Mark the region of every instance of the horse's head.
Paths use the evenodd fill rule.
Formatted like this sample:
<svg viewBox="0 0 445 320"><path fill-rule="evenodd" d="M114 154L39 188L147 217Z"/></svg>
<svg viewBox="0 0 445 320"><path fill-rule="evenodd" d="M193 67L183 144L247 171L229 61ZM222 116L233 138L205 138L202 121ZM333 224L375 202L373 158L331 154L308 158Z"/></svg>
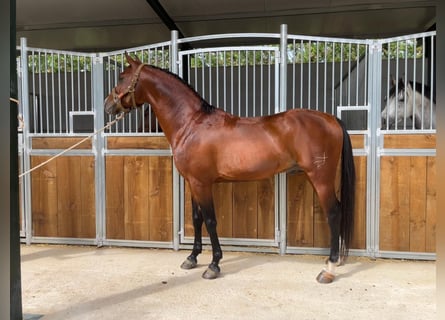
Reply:
<svg viewBox="0 0 445 320"><path fill-rule="evenodd" d="M129 64L119 76L118 84L113 88L111 93L107 97L104 102L104 107L107 113L112 114L117 114L123 112L128 112L135 108L139 107L145 102L139 99L141 95L137 93L137 86L141 70L145 66L138 60L134 60L126 53L126 59Z"/></svg>
<svg viewBox="0 0 445 320"><path fill-rule="evenodd" d="M411 85L409 82L405 84L402 78L400 78L397 84L394 78L391 82L391 87L389 93L389 97L385 97L385 107L381 113L382 125L385 129L388 121L388 127L394 126L396 121L401 121L405 118L410 118L413 114L412 102L410 102L412 98L412 92L413 90Z"/></svg>

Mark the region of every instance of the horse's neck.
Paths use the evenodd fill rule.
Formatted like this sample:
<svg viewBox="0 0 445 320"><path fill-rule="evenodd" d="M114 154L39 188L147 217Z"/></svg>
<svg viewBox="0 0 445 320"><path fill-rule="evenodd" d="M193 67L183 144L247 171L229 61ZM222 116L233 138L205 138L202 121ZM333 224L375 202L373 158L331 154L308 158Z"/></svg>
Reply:
<svg viewBox="0 0 445 320"><path fill-rule="evenodd" d="M145 77L141 79L145 88L145 100L151 105L153 110L166 137L173 146L176 134L186 127L200 107L201 103L199 96L180 80L165 72L149 67Z"/></svg>

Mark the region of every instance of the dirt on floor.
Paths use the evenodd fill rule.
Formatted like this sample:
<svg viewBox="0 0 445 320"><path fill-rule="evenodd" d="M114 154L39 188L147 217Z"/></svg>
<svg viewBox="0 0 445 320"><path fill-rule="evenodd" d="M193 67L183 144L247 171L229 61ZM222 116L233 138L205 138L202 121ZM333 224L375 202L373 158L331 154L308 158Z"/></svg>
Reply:
<svg viewBox="0 0 445 320"><path fill-rule="evenodd" d="M344 266L337 268L337 278L333 283L325 285L317 283L315 278L324 266L325 257L317 256L225 252L221 265L221 276L214 280L203 280L201 275L212 258L208 250L199 256L199 265L196 269L184 270L179 267L189 252L157 249L46 245L22 245L21 250L23 311L26 319L107 319L256 319L296 319L300 320L319 319L373 319L384 320L388 319L421 320L436 319L436 274L434 261L407 261L350 257Z"/></svg>

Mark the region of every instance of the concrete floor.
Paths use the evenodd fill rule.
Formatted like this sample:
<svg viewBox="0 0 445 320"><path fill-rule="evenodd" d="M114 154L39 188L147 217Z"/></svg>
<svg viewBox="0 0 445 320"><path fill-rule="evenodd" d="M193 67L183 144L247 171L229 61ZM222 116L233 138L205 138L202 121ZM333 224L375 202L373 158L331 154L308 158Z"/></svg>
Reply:
<svg viewBox="0 0 445 320"><path fill-rule="evenodd" d="M221 277L215 280L203 280L201 274L211 259L211 254L207 251L200 256L198 268L189 271L178 268L189 252L183 251L125 248L102 248L75 246L43 245L22 246L22 290L25 319L137 319L296 319L300 320L313 319L379 319L427 320L436 318L436 262L427 261L371 260L366 258L350 257L346 265L337 269L338 276L333 284L319 285L314 279L324 265L325 257L313 256L262 254L225 252L221 264L222 272Z"/></svg>

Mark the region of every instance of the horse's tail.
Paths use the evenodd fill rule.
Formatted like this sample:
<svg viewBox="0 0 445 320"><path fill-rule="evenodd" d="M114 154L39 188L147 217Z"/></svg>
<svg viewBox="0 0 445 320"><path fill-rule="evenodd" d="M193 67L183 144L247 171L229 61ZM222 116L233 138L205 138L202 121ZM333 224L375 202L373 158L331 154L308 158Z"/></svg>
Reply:
<svg viewBox="0 0 445 320"><path fill-rule="evenodd" d="M356 176L351 141L344 124L340 119L337 119L343 131L343 145L341 159L341 178L340 203L341 215L340 234L341 242L340 255L347 257L353 233L354 221L355 192Z"/></svg>

